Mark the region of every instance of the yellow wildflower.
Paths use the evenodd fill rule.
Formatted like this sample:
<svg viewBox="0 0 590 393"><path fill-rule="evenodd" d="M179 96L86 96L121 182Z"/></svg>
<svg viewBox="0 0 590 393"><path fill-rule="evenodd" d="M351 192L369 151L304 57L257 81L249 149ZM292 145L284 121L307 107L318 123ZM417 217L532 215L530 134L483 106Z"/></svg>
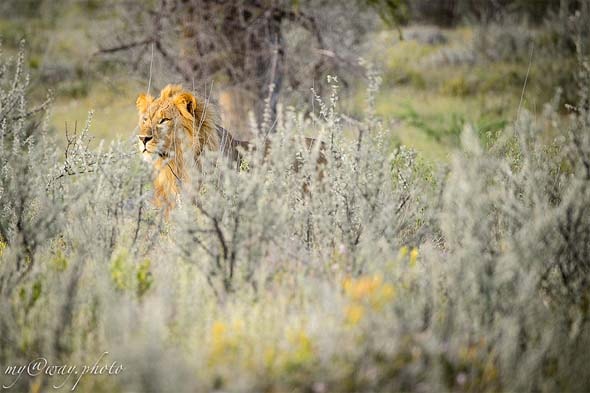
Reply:
<svg viewBox="0 0 590 393"><path fill-rule="evenodd" d="M417 248L413 248L410 253L410 266L413 267L415 266L417 261L418 255L418 250Z"/></svg>
<svg viewBox="0 0 590 393"><path fill-rule="evenodd" d="M7 244L2 241L0 241L0 255L1 257L3 253L7 246Z"/></svg>
<svg viewBox="0 0 590 393"><path fill-rule="evenodd" d="M402 246L399 251L398 258L399 259L401 260L402 259L407 255L409 250L407 246Z"/></svg>
<svg viewBox="0 0 590 393"><path fill-rule="evenodd" d="M376 275L374 276L362 277L356 280L348 278L349 279L345 279L343 284L346 295L353 300L359 301L368 297L376 291L381 285L383 280L381 276Z"/></svg>
<svg viewBox="0 0 590 393"><path fill-rule="evenodd" d="M392 284L384 283L379 289L371 298L371 304L373 308L378 310L382 308L386 304L394 298L395 293L395 289Z"/></svg>
<svg viewBox="0 0 590 393"><path fill-rule="evenodd" d="M358 324L362 318L364 314L364 310L362 306L358 304L352 304L347 307L345 314L346 322L351 325L353 325L353 326Z"/></svg>
<svg viewBox="0 0 590 393"><path fill-rule="evenodd" d="M223 357L227 350L231 343L227 340L226 333L226 327L224 323L219 321L215 321L211 327L211 361L215 363Z"/></svg>
<svg viewBox="0 0 590 393"><path fill-rule="evenodd" d="M314 357L314 353L313 342L306 332L302 329L288 332L288 339L292 347L291 351L289 353L286 361L288 366L292 366L303 365L312 361Z"/></svg>
<svg viewBox="0 0 590 393"><path fill-rule="evenodd" d="M213 364L222 364L227 362L230 356L236 352L238 348L238 343L237 339L233 334L229 334L227 327L222 321L215 321L211 327L211 344L209 356L209 361Z"/></svg>
<svg viewBox="0 0 590 393"><path fill-rule="evenodd" d="M215 321L212 326L211 330L212 332L212 336L215 338L219 338L223 336L226 330L225 326L223 322L217 321Z"/></svg>

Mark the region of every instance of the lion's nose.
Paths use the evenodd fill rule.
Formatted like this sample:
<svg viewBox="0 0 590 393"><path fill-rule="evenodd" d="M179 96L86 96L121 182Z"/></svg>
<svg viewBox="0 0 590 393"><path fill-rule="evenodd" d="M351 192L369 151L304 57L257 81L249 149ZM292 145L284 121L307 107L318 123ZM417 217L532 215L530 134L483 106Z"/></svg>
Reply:
<svg viewBox="0 0 590 393"><path fill-rule="evenodd" d="M148 142L154 138L151 136L138 136L139 140L145 145L143 146L147 145Z"/></svg>

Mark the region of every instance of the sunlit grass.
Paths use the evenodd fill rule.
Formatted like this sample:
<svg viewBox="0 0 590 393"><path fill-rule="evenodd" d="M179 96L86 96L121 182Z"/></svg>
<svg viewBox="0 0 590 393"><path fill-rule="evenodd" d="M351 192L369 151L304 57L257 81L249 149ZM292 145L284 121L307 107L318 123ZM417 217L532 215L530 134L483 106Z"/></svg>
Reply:
<svg viewBox="0 0 590 393"><path fill-rule="evenodd" d="M65 141L65 129L67 124L68 132L73 132L76 124L79 130L83 127L87 119L89 111L93 111L93 133L98 139L113 140L119 138L124 139L132 136L137 123L137 115L135 105L135 100L142 87L132 81L115 85L94 83L86 96L80 98L58 97L52 108L51 126L55 129L59 141Z"/></svg>

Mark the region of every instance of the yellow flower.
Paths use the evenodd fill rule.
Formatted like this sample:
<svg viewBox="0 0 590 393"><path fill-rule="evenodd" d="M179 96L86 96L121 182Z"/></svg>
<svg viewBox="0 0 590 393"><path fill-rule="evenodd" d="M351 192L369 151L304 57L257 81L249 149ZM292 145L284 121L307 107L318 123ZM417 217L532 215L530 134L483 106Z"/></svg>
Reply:
<svg viewBox="0 0 590 393"><path fill-rule="evenodd" d="M312 347L312 343L310 338L304 330L298 330L290 334L290 341L297 349L305 351L311 351Z"/></svg>
<svg viewBox="0 0 590 393"><path fill-rule="evenodd" d="M226 336L226 328L225 324L219 321L215 321L211 328L211 358L214 362L218 360L225 354L230 344Z"/></svg>
<svg viewBox="0 0 590 393"><path fill-rule="evenodd" d="M375 275L373 276L368 276L357 279L348 278L344 280L343 285L346 296L352 301L350 302L360 305L371 305L374 309L379 309L382 307L394 297L395 292L395 288L390 284L383 282L383 278L379 275Z"/></svg>
<svg viewBox="0 0 590 393"><path fill-rule="evenodd" d="M362 318L364 314L364 310L362 306L358 304L352 304L347 307L345 314L346 322L351 325L353 325L353 326L358 324Z"/></svg>
<svg viewBox="0 0 590 393"><path fill-rule="evenodd" d="M0 255L1 257L3 253L7 246L7 244L2 241L0 241Z"/></svg>
<svg viewBox="0 0 590 393"><path fill-rule="evenodd" d="M373 276L362 277L358 279L352 279L348 278L344 280L343 285L346 295L353 300L359 301L370 296L381 286L383 280L381 276L377 275Z"/></svg>
<svg viewBox="0 0 590 393"><path fill-rule="evenodd" d="M288 332L288 338L291 348L287 357L287 364L292 366L301 365L311 362L314 357L314 349L312 340L303 329Z"/></svg>
<svg viewBox="0 0 590 393"><path fill-rule="evenodd" d="M392 284L384 283L379 289L371 298L371 304L373 308L378 310L382 308L382 307L393 299L395 295L395 289Z"/></svg>
<svg viewBox="0 0 590 393"><path fill-rule="evenodd" d="M212 335L214 341L223 338L224 335L226 331L226 328L223 322L217 321L216 320L213 324L211 329Z"/></svg>
<svg viewBox="0 0 590 393"><path fill-rule="evenodd" d="M415 266L417 261L418 255L418 250L417 248L413 248L410 253L410 266L413 267Z"/></svg>
<svg viewBox="0 0 590 393"><path fill-rule="evenodd" d="M399 259L401 260L402 259L407 255L409 250L407 246L402 246L399 251L398 258Z"/></svg>
<svg viewBox="0 0 590 393"><path fill-rule="evenodd" d="M210 334L211 340L210 344L209 361L211 365L224 364L230 361L232 355L235 354L238 349L238 340L223 322L219 321L215 321L211 326Z"/></svg>
<svg viewBox="0 0 590 393"><path fill-rule="evenodd" d="M353 279L352 279L348 277L346 278L344 278L342 282L342 286L346 294L350 293L349 292L352 288L353 283Z"/></svg>

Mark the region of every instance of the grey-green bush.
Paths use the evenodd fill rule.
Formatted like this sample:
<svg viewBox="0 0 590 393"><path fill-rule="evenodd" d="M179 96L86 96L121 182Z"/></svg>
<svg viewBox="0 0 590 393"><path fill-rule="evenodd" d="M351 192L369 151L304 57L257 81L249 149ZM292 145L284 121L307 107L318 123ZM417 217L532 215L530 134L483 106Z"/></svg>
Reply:
<svg viewBox="0 0 590 393"><path fill-rule="evenodd" d="M474 130L467 126L461 137L463 146L448 166L427 164L414 152L404 146L389 148L390 131L375 117L370 95L365 119L354 121L338 112L337 79L327 80L332 93L326 100L316 96L319 112L307 116L292 108L280 109L275 133L267 135L268 124L251 124L259 145L268 137L273 145L267 158L260 149L248 153L239 171L232 168L215 152L205 155L193 174L196 181L185 185L180 205L166 222L150 204L150 172L127 141L99 147L91 144L91 121L79 132L68 131L67 151L61 150L29 111L19 61L2 73L0 147L1 256L0 263L0 348L1 382L15 391L71 390L94 392L295 391L383 392L402 391L584 391L590 388L586 349L589 343L590 197L590 114L588 110L588 64L581 63L581 101L568 118L561 118L550 104L538 118L522 109L516 121L502 133L490 148L482 147ZM50 364L76 366L117 363L124 367L117 375L52 376L6 375L7 367L25 364L41 356ZM319 149L306 150L298 137L312 130L325 142L326 165L318 168ZM376 91L380 79L371 73L369 91Z"/></svg>

